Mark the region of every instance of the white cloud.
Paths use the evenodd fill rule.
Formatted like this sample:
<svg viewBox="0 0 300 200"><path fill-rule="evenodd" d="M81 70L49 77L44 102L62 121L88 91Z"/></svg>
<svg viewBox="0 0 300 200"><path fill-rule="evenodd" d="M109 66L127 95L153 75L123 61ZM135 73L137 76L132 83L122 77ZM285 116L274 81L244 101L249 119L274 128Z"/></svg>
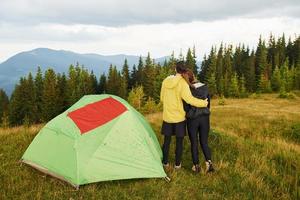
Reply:
<svg viewBox="0 0 300 200"><path fill-rule="evenodd" d="M255 17L259 16L265 18L282 16L300 18L300 0L249 0L245 1L237 0L225 0L221 1L205 0L187 0L183 1L177 0L88 0L81 1L67 0L1 0L0 9L0 21L5 22L21 24L55 23L66 24L95 24L105 26L124 26L136 24L178 23L185 23L193 21L207 21L224 19L234 17Z"/></svg>
<svg viewBox="0 0 300 200"><path fill-rule="evenodd" d="M255 47L260 34L266 39L271 32L278 36L284 34L293 36L300 33L300 19L284 17L267 18L263 19L249 18L243 18L239 17L209 22L197 21L186 23L171 24L169 23L146 25L135 25L119 27L106 27L98 25L93 25L75 24L67 25L55 23L44 23L33 26L17 26L10 24L2 23L0 26L0 41L1 45L0 52L0 61L4 60L13 54L21 51L28 50L39 47L45 47L57 49L64 49L84 53L115 54L122 53L138 55L146 55L148 51L155 57L169 55L173 50L178 54L181 48L185 52L188 47L196 46L197 54L198 58L202 59L203 55L209 51L212 45L218 45L223 41L224 43L237 44L241 42L251 47Z"/></svg>

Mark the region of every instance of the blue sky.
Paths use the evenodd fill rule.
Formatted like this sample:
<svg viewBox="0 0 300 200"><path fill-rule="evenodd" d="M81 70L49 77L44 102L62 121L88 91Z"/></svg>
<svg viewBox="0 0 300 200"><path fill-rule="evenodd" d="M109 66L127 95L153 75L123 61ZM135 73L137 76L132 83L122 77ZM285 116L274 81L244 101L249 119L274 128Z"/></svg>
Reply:
<svg viewBox="0 0 300 200"><path fill-rule="evenodd" d="M123 53L137 55L146 55L148 51L155 57L169 55L174 50L177 56L182 48L184 54L188 47L196 47L198 59L210 50L211 45L217 45L221 42L237 45L240 41L254 48L260 34L266 39L272 31L277 37L284 32L289 36L295 37L296 34L300 35L300 0L290 0L283 1L275 0L251 0L247 1L229 0L217 1L199 0L173 1L167 0L163 1L155 0L150 1L136 0L115 0L105 1L87 0L83 1L57 0L0 0L0 62L17 53L39 47L70 50L82 53L117 54Z"/></svg>

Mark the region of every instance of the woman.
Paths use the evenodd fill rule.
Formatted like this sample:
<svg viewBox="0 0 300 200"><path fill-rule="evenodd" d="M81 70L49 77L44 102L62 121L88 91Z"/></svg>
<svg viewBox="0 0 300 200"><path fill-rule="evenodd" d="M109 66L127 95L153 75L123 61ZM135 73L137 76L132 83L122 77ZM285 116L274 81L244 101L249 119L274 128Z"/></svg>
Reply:
<svg viewBox="0 0 300 200"><path fill-rule="evenodd" d="M175 169L181 169L181 157L183 149L183 140L186 130L186 123L185 112L183 108L183 100L189 104L198 107L207 107L207 100L198 99L192 96L189 86L181 75L187 71L183 62L177 62L176 65L176 75L167 77L162 84L160 99L163 104L163 122L161 131L164 136L164 143L162 147L163 155L163 165L168 168L169 162L168 157L171 140L171 135L176 135L175 165Z"/></svg>
<svg viewBox="0 0 300 200"><path fill-rule="evenodd" d="M208 99L208 106L204 108L198 108L184 102L184 108L186 112L188 133L191 144L191 149L193 164L192 170L197 173L200 172L199 160L198 155L198 138L199 136L200 143L206 162L206 172L210 172L214 171L211 159L211 153L210 149L208 145L208 137L210 126L210 122L209 118L210 112L210 98L207 85L197 81L192 71L188 70L183 74L185 80L186 80L190 87L191 92L194 97L201 99Z"/></svg>

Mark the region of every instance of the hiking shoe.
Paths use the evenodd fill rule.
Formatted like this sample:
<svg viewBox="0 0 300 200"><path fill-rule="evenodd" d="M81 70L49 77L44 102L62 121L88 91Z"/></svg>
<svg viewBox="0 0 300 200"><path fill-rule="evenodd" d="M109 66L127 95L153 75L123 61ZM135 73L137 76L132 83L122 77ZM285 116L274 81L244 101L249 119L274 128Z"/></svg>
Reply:
<svg viewBox="0 0 300 200"><path fill-rule="evenodd" d="M192 167L192 171L196 173L199 173L200 171L200 167L197 163L197 165L193 165Z"/></svg>
<svg viewBox="0 0 300 200"><path fill-rule="evenodd" d="M176 165L175 163L174 169L177 170L181 169L181 162L180 165Z"/></svg>
<svg viewBox="0 0 300 200"><path fill-rule="evenodd" d="M209 173L214 171L213 164L212 166L212 162L213 161L209 160L205 162L206 164L206 173Z"/></svg>
<svg viewBox="0 0 300 200"><path fill-rule="evenodd" d="M163 163L163 167L165 168L169 168L170 164L169 166L169 163L165 163L167 164Z"/></svg>

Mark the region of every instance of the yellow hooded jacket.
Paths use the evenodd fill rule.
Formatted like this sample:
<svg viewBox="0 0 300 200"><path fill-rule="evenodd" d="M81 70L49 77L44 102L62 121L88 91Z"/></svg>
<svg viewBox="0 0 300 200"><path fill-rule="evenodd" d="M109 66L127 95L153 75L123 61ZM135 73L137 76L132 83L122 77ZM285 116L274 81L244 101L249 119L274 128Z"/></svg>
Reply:
<svg viewBox="0 0 300 200"><path fill-rule="evenodd" d="M181 122L185 120L185 112L183 106L183 100L187 103L196 107L207 107L208 102L205 100L198 99L192 96L189 86L182 76L180 74L176 74L176 76L170 76L165 79L164 80L162 84L161 90L160 99L163 104L163 119L165 122L172 123L176 123Z"/></svg>

